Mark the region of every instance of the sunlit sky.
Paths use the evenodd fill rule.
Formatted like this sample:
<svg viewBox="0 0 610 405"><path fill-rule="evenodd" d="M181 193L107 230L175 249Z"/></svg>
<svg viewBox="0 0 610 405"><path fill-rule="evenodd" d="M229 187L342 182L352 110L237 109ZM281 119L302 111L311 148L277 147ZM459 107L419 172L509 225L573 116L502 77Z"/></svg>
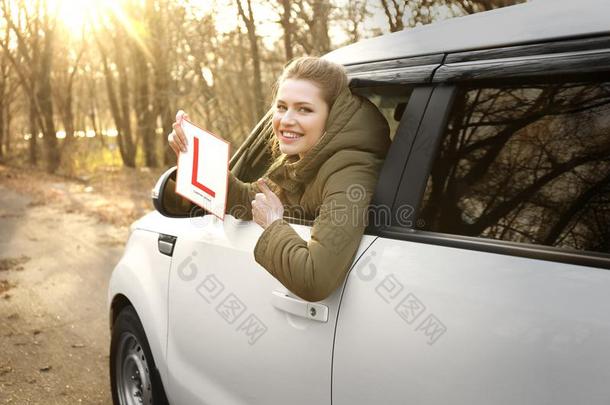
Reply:
<svg viewBox="0 0 610 405"><path fill-rule="evenodd" d="M78 36L84 25L92 21L89 17L96 21L98 16L113 10L120 13L120 0L46 0L51 10L57 8L59 17L71 33ZM225 33L233 31L239 23L243 28L243 24L238 18L235 0L176 0L177 3L182 3L196 16L202 16L206 14L214 14L217 28L220 32ZM268 1L259 1L253 0L252 4L255 17L257 33L263 40L266 47L271 47L282 36L282 30L278 28L277 13ZM376 30L384 33L388 32L388 25L385 14L377 3L373 1L369 9L372 13L365 22L362 29L367 30ZM338 24L332 24L330 33L331 39L335 46L344 42L347 37ZM446 8L437 10L440 20L450 16ZM334 4L346 2L348 0L338 0ZM409 17L407 9L405 18Z"/></svg>
<svg viewBox="0 0 610 405"><path fill-rule="evenodd" d="M111 10L120 11L120 0L46 0L51 10L57 8L59 17L70 31L76 35L80 33L84 25L92 21L87 17L92 17L94 21L98 16ZM196 0L176 0L176 2L184 4L196 16L202 16L206 14L214 14L217 28L220 32L225 33L233 31L239 23L243 28L243 24L238 18L235 0L208 0L204 1ZM255 17L257 33L263 40L265 46L270 47L281 37L282 33L278 26L276 10L266 1L258 1L254 0L252 4ZM362 28L366 30L377 29L383 32L388 32L386 16L378 5L370 7L371 14ZM332 24L330 34L333 43L337 45L345 41L346 35L337 24ZM440 10L442 14L447 14L445 10ZM341 0L337 3L345 2L347 0Z"/></svg>
<svg viewBox="0 0 610 405"><path fill-rule="evenodd" d="M216 27L220 32L225 33L233 31L239 22L238 17L237 8L233 0L212 0L210 1L194 1L189 3L196 15L215 14ZM255 20L257 24L256 29L258 35L264 38L265 45L269 46L280 37L281 33L276 23L277 15L271 6L266 2L261 2L253 1L252 3Z"/></svg>
<svg viewBox="0 0 610 405"><path fill-rule="evenodd" d="M193 8L195 13L199 13L203 14L214 13L216 18L216 23L217 29L221 32L229 32L234 30L238 24L244 25L237 18L237 9L234 0L209 0L207 1L199 1L189 2ZM270 5L268 1L257 1L252 1L253 11L257 25L257 34L262 37L265 45L269 47L282 36L282 30L278 28L278 18L277 11ZM376 1L370 2L369 10L371 14L360 29L369 30L377 29L384 33L389 32L389 27L386 16L381 7ZM329 33L335 45L344 42L347 38L346 33L336 24L332 24ZM450 15L447 7L441 7L438 11L440 19L446 18ZM340 5L347 2L347 0L337 0L333 3ZM405 13L405 18L409 17L408 9Z"/></svg>
<svg viewBox="0 0 610 405"><path fill-rule="evenodd" d="M46 0L50 10L57 10L59 18L72 34L79 34L85 24L89 23L91 17L95 20L100 14L120 9L120 0ZM215 14L216 27L220 32L225 33L235 30L238 23L237 10L234 1L228 0L194 1L176 0L186 5L195 16L202 16L206 14ZM259 2L255 1L252 3L257 25L257 34L263 38L268 47L280 37L281 33L277 26L277 16L268 2Z"/></svg>
<svg viewBox="0 0 610 405"><path fill-rule="evenodd" d="M84 25L90 21L88 17L96 17L101 13L106 12L112 8L118 7L119 0L46 0L50 11L57 9L58 17L70 31L74 34L80 33Z"/></svg>

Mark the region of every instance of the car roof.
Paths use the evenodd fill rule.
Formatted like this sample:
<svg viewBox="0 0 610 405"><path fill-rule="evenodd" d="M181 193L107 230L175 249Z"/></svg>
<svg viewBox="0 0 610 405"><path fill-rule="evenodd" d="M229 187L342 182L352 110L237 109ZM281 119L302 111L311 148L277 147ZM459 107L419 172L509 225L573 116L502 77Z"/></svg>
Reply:
<svg viewBox="0 0 610 405"><path fill-rule="evenodd" d="M526 3L450 19L365 40L340 48L325 55L324 58L346 65L427 55L492 48L513 45L542 42L567 38L592 36L610 33L610 0L533 0Z"/></svg>

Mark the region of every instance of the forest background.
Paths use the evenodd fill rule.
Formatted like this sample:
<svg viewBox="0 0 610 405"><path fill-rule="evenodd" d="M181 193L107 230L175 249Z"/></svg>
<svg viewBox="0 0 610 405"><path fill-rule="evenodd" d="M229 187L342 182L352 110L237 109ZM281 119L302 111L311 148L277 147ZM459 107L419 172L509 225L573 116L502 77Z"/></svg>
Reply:
<svg viewBox="0 0 610 405"><path fill-rule="evenodd" d="M518 3L524 0L293 0L223 0L207 1L183 0L0 0L0 162L6 165L38 169L74 178L86 178L94 173L118 171L132 173L143 170L157 172L176 163L174 157L165 140L178 109L187 110L193 121L231 142L234 152L270 106L272 85L286 62L295 57L305 55L322 55L338 47L364 39L456 16L474 13Z"/></svg>

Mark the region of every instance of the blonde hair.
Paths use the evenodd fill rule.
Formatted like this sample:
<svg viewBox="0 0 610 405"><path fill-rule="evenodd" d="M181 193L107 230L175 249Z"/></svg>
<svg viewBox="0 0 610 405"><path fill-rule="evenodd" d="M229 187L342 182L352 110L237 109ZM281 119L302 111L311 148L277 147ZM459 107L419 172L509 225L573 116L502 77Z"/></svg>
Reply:
<svg viewBox="0 0 610 405"><path fill-rule="evenodd" d="M311 57L308 56L296 58L290 61L284 68L273 88L273 99L274 104L278 90L283 81L289 79L302 80L306 80L311 82L320 89L322 97L326 103L329 111L341 92L348 87L348 79L345 70L343 66L318 57ZM274 136L271 143L272 159L278 158L281 154L278 141Z"/></svg>
<svg viewBox="0 0 610 405"><path fill-rule="evenodd" d="M278 89L282 82L288 79L307 80L311 82L321 90L322 97L325 101L330 109L338 96L344 89L348 87L348 79L343 66L318 57L300 57L294 59L287 64L284 68L274 87L274 100L276 96Z"/></svg>

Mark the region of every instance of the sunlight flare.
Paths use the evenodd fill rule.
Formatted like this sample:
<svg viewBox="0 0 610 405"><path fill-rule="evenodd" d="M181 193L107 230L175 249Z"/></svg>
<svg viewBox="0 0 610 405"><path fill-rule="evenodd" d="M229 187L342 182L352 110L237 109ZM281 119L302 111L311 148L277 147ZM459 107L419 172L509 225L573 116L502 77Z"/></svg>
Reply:
<svg viewBox="0 0 610 405"><path fill-rule="evenodd" d="M109 9L113 9L119 5L119 0L46 0L49 13L57 15L58 20L64 25L69 32L75 35L79 34L91 24L96 22L102 14L108 12Z"/></svg>

